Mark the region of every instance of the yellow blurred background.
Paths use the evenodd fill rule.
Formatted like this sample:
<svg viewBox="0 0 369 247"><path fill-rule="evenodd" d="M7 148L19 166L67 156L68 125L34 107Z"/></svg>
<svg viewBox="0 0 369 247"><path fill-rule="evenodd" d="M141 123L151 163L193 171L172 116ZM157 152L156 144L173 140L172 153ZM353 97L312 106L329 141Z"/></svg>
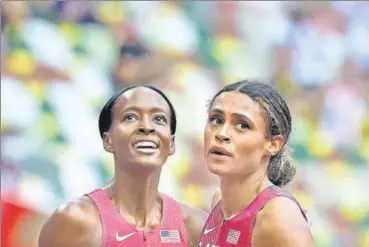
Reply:
<svg viewBox="0 0 369 247"><path fill-rule="evenodd" d="M2 206L2 247L37 247L37 235L46 217L61 204L111 181L113 169L112 157L104 152L98 132L98 115L102 107L114 92L123 86L134 83L154 84L164 90L173 102L178 115L177 151L163 168L160 190L186 203L209 211L211 194L217 189L217 179L208 172L202 153L202 141L208 100L225 84L246 78L270 81L286 96L293 114L293 132L290 143L299 167L296 178L287 188L299 199L312 218L312 229L317 247L369 247L369 2L313 2L275 1L200 2L190 1L150 2L26 1L1 1L1 184Z"/></svg>

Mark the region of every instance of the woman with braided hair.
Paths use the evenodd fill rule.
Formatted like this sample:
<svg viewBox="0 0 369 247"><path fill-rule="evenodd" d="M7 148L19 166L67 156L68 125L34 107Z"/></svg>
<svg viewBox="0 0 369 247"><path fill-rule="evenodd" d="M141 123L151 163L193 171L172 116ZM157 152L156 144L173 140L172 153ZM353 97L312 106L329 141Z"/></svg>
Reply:
<svg viewBox="0 0 369 247"><path fill-rule="evenodd" d="M291 131L291 117L289 109L283 97L270 85L258 82L252 82L244 80L226 86L217 93L210 103L207 122L204 135L205 155L209 170L220 178L220 193L215 195L213 199L213 208L203 229L201 240L198 246L207 247L223 247L227 246L242 247L310 247L314 245L305 213L295 198L281 187L290 182L295 174L295 169L292 162L287 144Z"/></svg>

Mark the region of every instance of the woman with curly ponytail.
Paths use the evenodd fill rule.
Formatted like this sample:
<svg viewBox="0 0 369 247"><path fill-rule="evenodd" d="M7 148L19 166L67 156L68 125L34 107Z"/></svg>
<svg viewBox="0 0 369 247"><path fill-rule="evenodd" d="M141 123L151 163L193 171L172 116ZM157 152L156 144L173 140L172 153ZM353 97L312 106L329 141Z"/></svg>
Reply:
<svg viewBox="0 0 369 247"><path fill-rule="evenodd" d="M209 170L220 178L220 192L213 197L213 208L203 229L200 246L269 247L310 247L314 246L305 212L294 197L281 187L292 181L296 171L287 145L291 130L291 115L287 104L279 92L268 84L243 80L226 86L213 97L208 110L208 119L204 134L205 156Z"/></svg>

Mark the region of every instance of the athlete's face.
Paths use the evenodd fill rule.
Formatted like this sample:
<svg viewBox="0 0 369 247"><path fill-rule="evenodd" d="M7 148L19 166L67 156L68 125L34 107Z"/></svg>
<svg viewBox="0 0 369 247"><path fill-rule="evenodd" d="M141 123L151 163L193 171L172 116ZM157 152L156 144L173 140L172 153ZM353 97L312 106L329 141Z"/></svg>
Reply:
<svg viewBox="0 0 369 247"><path fill-rule="evenodd" d="M160 94L150 89L143 87L137 87L123 93L114 106L112 112L112 124L109 132L104 135L104 144L107 150L115 155L115 159L121 164L127 164L136 166L155 167L160 167L165 163L169 155L174 154L174 138L171 134L170 124L171 118L171 112L168 104Z"/></svg>
<svg viewBox="0 0 369 247"><path fill-rule="evenodd" d="M251 174L255 172L259 169L266 169L260 164L267 164L268 160L268 153L276 148L279 144L266 137L266 130L267 124L264 118L263 111L259 104L243 93L237 92L224 92L217 97L209 110L208 119L206 126L204 135L205 149L205 156L210 171L218 175L239 175L243 177Z"/></svg>

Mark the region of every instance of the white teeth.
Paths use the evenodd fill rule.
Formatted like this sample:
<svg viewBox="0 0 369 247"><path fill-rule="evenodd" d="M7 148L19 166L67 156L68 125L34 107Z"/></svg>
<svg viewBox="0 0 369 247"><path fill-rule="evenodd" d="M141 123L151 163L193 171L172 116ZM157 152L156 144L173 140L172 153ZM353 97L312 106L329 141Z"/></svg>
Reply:
<svg viewBox="0 0 369 247"><path fill-rule="evenodd" d="M141 141L137 142L134 146L136 148L151 148L155 149L157 148L157 144L153 142L149 141Z"/></svg>

